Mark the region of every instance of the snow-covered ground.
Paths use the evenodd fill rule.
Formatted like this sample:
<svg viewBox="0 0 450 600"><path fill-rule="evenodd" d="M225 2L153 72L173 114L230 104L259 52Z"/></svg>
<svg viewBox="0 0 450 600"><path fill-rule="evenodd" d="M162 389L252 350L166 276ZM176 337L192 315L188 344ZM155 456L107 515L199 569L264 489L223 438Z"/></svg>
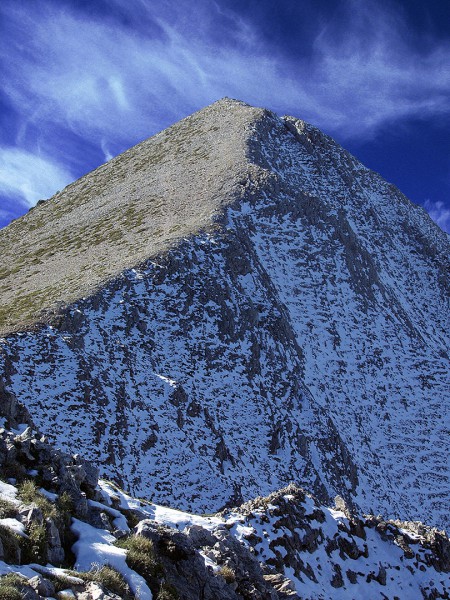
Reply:
<svg viewBox="0 0 450 600"><path fill-rule="evenodd" d="M129 568L126 562L126 550L115 546L116 538L107 531L102 529L99 529L77 519L73 519L72 530L78 537L78 541L74 544L72 549L76 557L75 569L82 571L88 571L96 567L104 565L108 565L114 568L122 574L136 598L136 600L151 600L152 596L151 592L144 578Z"/></svg>
<svg viewBox="0 0 450 600"><path fill-rule="evenodd" d="M356 600L366 596L372 599L395 598L414 600L434 591L444 597L450 588L450 573L437 571L433 566L433 552L423 544L425 538L410 530L391 525L383 535L374 527L366 524L355 534L350 519L342 511L320 505L310 496L295 488L292 493L273 494L269 499L257 499L252 504L218 516L202 517L160 506L143 504L104 482L99 483L110 498L119 498L122 509L140 509L145 517L188 534L191 526L198 525L213 533L224 527L246 547L251 548L257 559L275 567L294 583L298 595L306 600L331 599ZM215 570L219 569L212 552L201 552L207 566ZM407 541L414 552L411 558L407 556L392 532ZM342 583L336 585L337 572ZM343 551L347 547L352 549Z"/></svg>

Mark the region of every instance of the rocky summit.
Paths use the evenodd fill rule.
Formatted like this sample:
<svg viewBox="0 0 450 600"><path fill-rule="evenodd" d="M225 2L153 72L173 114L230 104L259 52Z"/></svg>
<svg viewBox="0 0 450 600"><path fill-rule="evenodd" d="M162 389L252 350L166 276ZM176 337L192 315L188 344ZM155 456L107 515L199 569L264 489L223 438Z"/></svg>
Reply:
<svg viewBox="0 0 450 600"><path fill-rule="evenodd" d="M400 554L386 562L379 537L414 560L402 598L446 597L447 581L425 576L422 562L439 574L449 572L444 532L437 542L417 520L439 528L449 527L448 340L450 240L424 212L319 130L299 119L286 117L225 98L138 145L75 182L1 231L0 399L13 429L8 445L19 445L24 423L45 434L45 442L60 447L56 464L88 472L81 462L68 462L60 456L81 455L93 462L101 474L134 495L184 511L222 514L225 529L236 533L225 549L229 596L212 582L211 598L275 598L297 593L307 598L393 597L397 571L407 567ZM187 554L201 550L197 569L221 569L214 548L223 541L216 530L186 539L153 526L150 511L150 523L137 525L136 535ZM71 527L79 568L87 568L82 539L99 540L100 522L77 510ZM88 490L91 502L110 505L94 483L80 480L80 491L71 494L77 507ZM166 576L152 574L145 585L169 584L184 589L170 563L161 559ZM245 562L260 596L247 594L239 578L239 561ZM378 563L367 562L364 538L373 542ZM418 554L404 548L420 538L425 548ZM433 543L441 558L425 558ZM345 510L330 509L337 494ZM239 504L240 526L229 515ZM252 556L236 559L239 544ZM140 587L128 572L130 590ZM71 492L53 485L53 495ZM204 597L191 590L181 598ZM94 594L80 584L79 594ZM275 571L260 571L267 562ZM270 497L253 504L252 497Z"/></svg>

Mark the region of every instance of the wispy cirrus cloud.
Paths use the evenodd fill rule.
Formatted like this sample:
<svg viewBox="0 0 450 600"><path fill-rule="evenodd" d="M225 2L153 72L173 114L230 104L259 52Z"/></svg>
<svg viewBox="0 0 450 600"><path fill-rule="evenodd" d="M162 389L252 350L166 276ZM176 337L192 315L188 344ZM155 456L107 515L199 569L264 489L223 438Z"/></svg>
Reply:
<svg viewBox="0 0 450 600"><path fill-rule="evenodd" d="M440 200L434 201L427 199L423 205L425 209L429 214L432 219L445 231L450 234L450 207Z"/></svg>
<svg viewBox="0 0 450 600"><path fill-rule="evenodd" d="M400 13L388 9L380 3L350 1L348 5L348 24L346 28L326 28L316 39L314 46L314 58L316 66L315 84L319 87L318 96L326 111L324 126L342 132L350 137L371 135L384 125L410 118L427 118L450 113L450 45L446 43L428 45L425 49L410 35Z"/></svg>
<svg viewBox="0 0 450 600"><path fill-rule="evenodd" d="M29 208L35 204L38 199L46 199L58 189L62 188L73 180L73 176L68 170L51 159L15 148L0 148L0 195L11 196L17 199L24 207Z"/></svg>
<svg viewBox="0 0 450 600"><path fill-rule="evenodd" d="M78 138L81 149L83 142L96 145L104 160L184 116L226 95L306 119L340 138L366 139L387 125L411 118L431 118L450 114L450 45L443 43L425 46L411 40L400 14L375 1L359 2L352 0L342 3L345 8L332 23L314 21L309 13L304 15L317 30L313 43L298 56L289 55L282 46L275 46L265 40L258 26L226 7L225 3L200 1L195 4L165 0L110 0L107 19L102 11L86 13L75 3L44 0L37 6L4 0L1 10L4 14L4 34L0 40L0 55L3 66L3 93L16 112L15 139L18 148L38 157L40 151L57 164L59 160L55 142L66 130ZM33 177L32 160L30 166L28 181Z"/></svg>
<svg viewBox="0 0 450 600"><path fill-rule="evenodd" d="M8 28L16 37L18 29L26 43L26 52L6 37L1 44L3 57L8 54L9 72L4 89L13 103L22 107L23 117L30 122L62 122L85 136L95 132L121 137L145 135L164 124L225 95L231 95L253 103L296 112L330 131L349 136L365 135L390 121L412 116L450 112L450 46L442 45L422 51L409 43L399 16L381 9L376 2L349 2L344 35L341 24L322 27L307 55L298 61L286 56L281 49L266 46L255 28L231 11L200 1L186 19L186 7L173 2L127 2L130 11L133 4L139 5L142 21L138 29L104 20L88 19L81 13L62 9L52 2L41 3L39 11L18 5L7 14L14 25ZM154 25L149 36L146 20Z"/></svg>

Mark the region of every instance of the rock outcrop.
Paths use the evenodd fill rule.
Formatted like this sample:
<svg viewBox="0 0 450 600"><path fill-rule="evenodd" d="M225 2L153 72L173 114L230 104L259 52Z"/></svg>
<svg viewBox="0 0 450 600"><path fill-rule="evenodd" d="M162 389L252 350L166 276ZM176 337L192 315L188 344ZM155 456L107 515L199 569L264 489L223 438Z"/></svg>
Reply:
<svg viewBox="0 0 450 600"><path fill-rule="evenodd" d="M274 569L277 575L286 575L302 599L333 598L353 598L365 596L372 598L446 598L449 590L448 575L450 568L450 544L445 532L425 526L419 522L386 521L379 516L364 516L353 513L338 497L334 510L324 507L298 486L292 485L265 498L252 500L234 511L222 513L222 517L229 523L237 519L229 531L250 549L258 560ZM425 575L432 565L431 576Z"/></svg>

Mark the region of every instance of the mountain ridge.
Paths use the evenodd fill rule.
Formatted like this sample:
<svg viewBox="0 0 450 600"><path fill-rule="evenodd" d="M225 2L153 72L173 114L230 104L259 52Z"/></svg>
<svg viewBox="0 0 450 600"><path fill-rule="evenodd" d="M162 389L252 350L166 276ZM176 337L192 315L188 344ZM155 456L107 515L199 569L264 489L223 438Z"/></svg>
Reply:
<svg viewBox="0 0 450 600"><path fill-rule="evenodd" d="M169 248L184 237L205 229L213 228L216 215L239 194L239 182L245 183L249 175L244 134L265 111L225 98L189 116L165 130L140 143L69 185L46 202L41 203L27 214L0 231L0 248L3 258L1 274L3 306L0 310L0 333L4 334L31 325L40 318L41 309L73 301L91 292L127 268L131 268ZM190 200L195 197L195 211Z"/></svg>
<svg viewBox="0 0 450 600"><path fill-rule="evenodd" d="M153 493L156 501L173 503L182 509L211 511L282 487L292 480L301 481L325 503L338 494L361 510L397 518L420 519L445 527L449 484L446 458L445 412L448 401L447 359L448 277L445 270L449 240L420 209L322 133L302 121L255 108L259 126L250 132L249 158L255 169L230 174L239 195L218 189L218 202L225 202L217 227L190 236L137 268L128 270L94 294L64 308L48 328L7 338L0 348L0 366L7 388L21 398L43 431L71 451L93 456L107 474L138 495Z"/></svg>
<svg viewBox="0 0 450 600"><path fill-rule="evenodd" d="M240 101L223 98L140 143L80 178L0 231L0 249L3 259L0 277L3 304L0 310L0 336L45 323L65 306L95 291L126 269L132 268L168 250L187 236L213 229L226 217L226 206L245 196L247 188L265 174L256 166L261 156L252 156L252 139L259 122L267 118L279 118L271 111L255 108ZM193 189L168 189L167 181L161 185L154 184L161 175L160 164L169 162L169 171L161 176L166 179L174 176L174 162L189 163L193 158L195 162L195 174L187 177L184 167L179 178L195 181L194 194L203 186L201 197L206 197L206 205L199 211L198 196L194 215L187 200ZM285 127L305 148L318 141L339 147L334 140L316 128L294 117L282 117ZM205 148L211 148L211 140L220 128L213 122L220 117L228 139L222 143L221 151L232 162L219 173L221 184L217 189L213 184L215 178L214 157L205 154ZM208 124L202 131L195 148L184 147L188 138L200 135L195 129L198 123L206 120ZM429 222L427 234L437 239L436 227L424 209L415 206ZM135 184L126 185L141 168L145 171ZM239 138L239 127L244 128L247 138ZM175 140L179 150L170 153ZM233 181L227 181L229 173L233 173ZM135 191L146 180L143 190ZM205 170L214 173L204 178ZM117 195L124 196L118 204ZM150 220L144 213L150 211ZM347 152L350 161L355 159ZM206 162L198 166L204 158Z"/></svg>

